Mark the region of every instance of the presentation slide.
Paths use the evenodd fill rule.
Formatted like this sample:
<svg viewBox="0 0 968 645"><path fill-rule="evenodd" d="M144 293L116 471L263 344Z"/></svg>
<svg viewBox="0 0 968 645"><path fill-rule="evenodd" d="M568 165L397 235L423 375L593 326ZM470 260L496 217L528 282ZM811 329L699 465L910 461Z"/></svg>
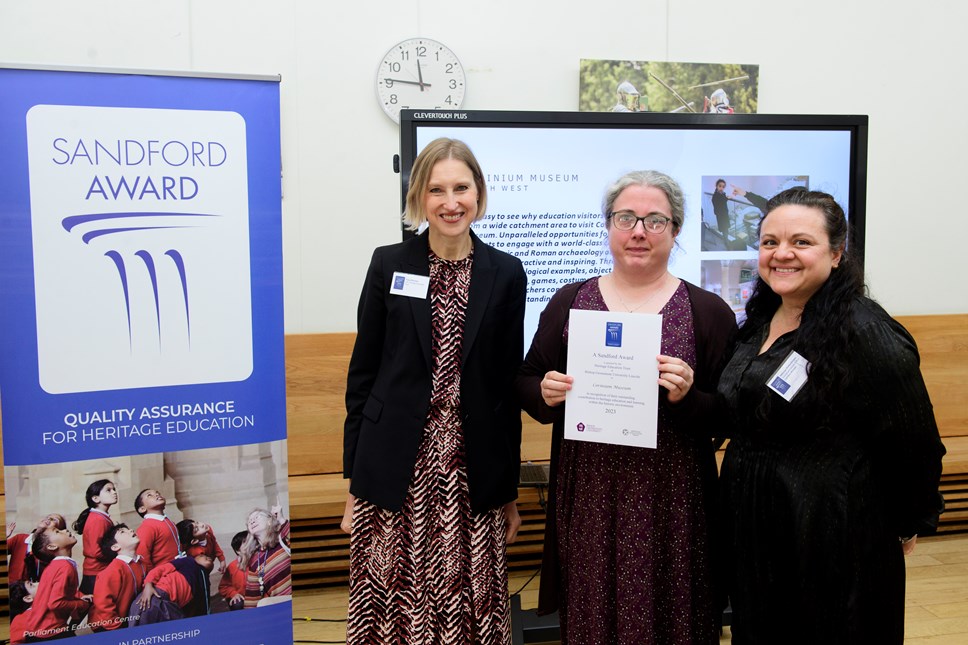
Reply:
<svg viewBox="0 0 968 645"><path fill-rule="evenodd" d="M547 300L564 284L610 272L611 262L601 204L605 189L625 172L650 169L665 172L681 184L686 197L685 221L669 264L672 274L720 294L740 317L756 276L757 226L766 200L787 187L803 186L832 193L848 211L851 185L852 131L845 129L826 130L706 128L526 127L516 126L478 127L468 124L416 124L416 153L436 137L451 137L467 142L483 167L488 193L487 214L473 228L483 241L521 258L529 278L526 335L526 348Z"/></svg>

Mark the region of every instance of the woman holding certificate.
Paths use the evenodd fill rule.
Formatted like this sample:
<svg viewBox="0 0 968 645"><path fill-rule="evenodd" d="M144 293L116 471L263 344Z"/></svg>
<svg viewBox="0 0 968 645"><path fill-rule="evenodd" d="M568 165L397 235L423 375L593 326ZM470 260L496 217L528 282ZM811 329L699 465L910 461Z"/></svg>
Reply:
<svg viewBox="0 0 968 645"><path fill-rule="evenodd" d="M359 304L358 332L348 371L344 436L344 475L351 480L342 526L350 535L350 587L347 643L505 644L511 642L505 544L514 541L520 522L515 502L520 464L521 416L512 385L522 357L526 277L520 260L480 242L470 226L486 212L486 187L480 165L464 143L446 138L430 141L414 162L406 203L405 221L415 230L426 221L427 231L399 244L378 248L373 254Z"/></svg>
<svg viewBox="0 0 968 645"><path fill-rule="evenodd" d="M535 420L552 424L552 469L538 612L559 611L563 644L719 643L719 623L709 536L716 475L712 443L715 384L736 328L734 314L721 298L669 274L668 263L685 218L682 188L669 176L652 170L623 175L604 193L603 210L613 262L612 273L562 287L548 303L516 383L523 407ZM659 401L656 449L564 439L564 399L574 380L567 372L570 309L662 314L658 385L651 386Z"/></svg>
<svg viewBox="0 0 968 645"><path fill-rule="evenodd" d="M772 197L759 227L759 274L734 353L724 371L718 388L728 405L734 428L723 465L724 526L728 551L729 590L733 611L733 643L901 643L903 639L905 568L903 555L913 551L917 534L935 528L942 505L938 487L944 450L920 370L917 347L907 331L866 295L857 260L849 255L847 219L833 196L796 187Z"/></svg>

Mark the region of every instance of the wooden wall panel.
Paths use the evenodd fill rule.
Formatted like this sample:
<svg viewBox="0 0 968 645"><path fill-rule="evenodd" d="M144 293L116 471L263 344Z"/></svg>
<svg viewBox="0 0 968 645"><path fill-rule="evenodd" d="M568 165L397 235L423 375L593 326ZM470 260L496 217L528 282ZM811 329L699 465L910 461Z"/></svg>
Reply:
<svg viewBox="0 0 968 645"><path fill-rule="evenodd" d="M342 443L345 412L344 400L347 369L355 337L352 333L337 334L286 335L287 407L289 446L289 467L291 475L342 472Z"/></svg>
<svg viewBox="0 0 968 645"><path fill-rule="evenodd" d="M968 314L952 314L948 315L910 316L897 317L898 321L908 329L917 342L921 358L921 369L933 403L940 431L943 437L968 436Z"/></svg>
<svg viewBox="0 0 968 645"><path fill-rule="evenodd" d="M355 337L353 333L335 334L287 335L286 340L287 390L290 469L292 475L341 473L342 433L346 372ZM907 316L897 318L916 337L922 357L922 371L932 398L942 435L948 438L968 436L968 313L951 315ZM543 461L548 459L550 450L550 427L539 425L524 414L522 460ZM3 491L3 480L0 474L0 495Z"/></svg>
<svg viewBox="0 0 968 645"><path fill-rule="evenodd" d="M287 335L287 380L290 450L290 470L293 475L341 472L343 405L346 371L355 334ZM897 318L914 336L921 352L923 373L931 395L942 436L948 437L968 436L968 359L968 314L926 316L908 316ZM546 461L550 452L550 426L541 426L524 414L522 460Z"/></svg>
<svg viewBox="0 0 968 645"><path fill-rule="evenodd" d="M347 368L356 334L315 334L311 335L290 335L286 337L287 391L287 408L289 439L290 475L334 473L342 472L342 432L345 413L344 399ZM522 459L536 461L550 459L550 426L541 426L525 415L522 445Z"/></svg>

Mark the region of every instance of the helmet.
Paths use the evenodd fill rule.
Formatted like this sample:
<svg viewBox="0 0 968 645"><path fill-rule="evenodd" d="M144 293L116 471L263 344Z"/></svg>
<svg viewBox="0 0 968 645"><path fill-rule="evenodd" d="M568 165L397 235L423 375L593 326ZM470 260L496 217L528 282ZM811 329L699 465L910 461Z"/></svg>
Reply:
<svg viewBox="0 0 968 645"><path fill-rule="evenodd" d="M709 100L710 104L709 112L725 113L732 112L729 102L729 98L726 92L721 87L712 93Z"/></svg>
<svg viewBox="0 0 968 645"><path fill-rule="evenodd" d="M640 95L637 89L628 81L624 81L617 86L618 102L612 111L615 112L636 112L640 110Z"/></svg>

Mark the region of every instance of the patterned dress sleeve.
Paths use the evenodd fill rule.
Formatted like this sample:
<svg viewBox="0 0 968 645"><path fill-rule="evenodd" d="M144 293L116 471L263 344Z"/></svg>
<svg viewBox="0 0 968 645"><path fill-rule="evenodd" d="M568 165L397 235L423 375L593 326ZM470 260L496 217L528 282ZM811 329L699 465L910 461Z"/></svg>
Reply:
<svg viewBox="0 0 968 645"><path fill-rule="evenodd" d="M280 529L279 539L281 543L283 543L287 552L290 552L290 522L287 518Z"/></svg>

